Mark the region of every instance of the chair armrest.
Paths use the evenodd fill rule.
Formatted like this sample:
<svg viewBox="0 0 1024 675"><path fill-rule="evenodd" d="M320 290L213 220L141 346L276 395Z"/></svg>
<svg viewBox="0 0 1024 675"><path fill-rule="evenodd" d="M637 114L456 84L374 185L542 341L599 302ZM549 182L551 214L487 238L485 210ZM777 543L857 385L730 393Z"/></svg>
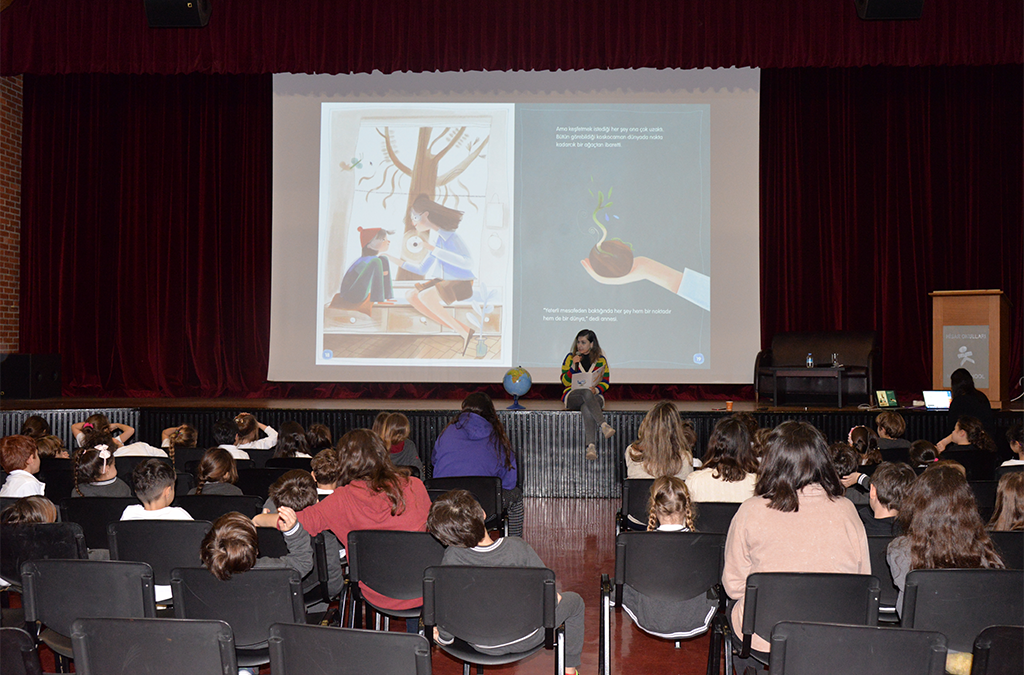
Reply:
<svg viewBox="0 0 1024 675"><path fill-rule="evenodd" d="M773 355L771 348L759 352L755 358L754 373L754 377L753 381L755 392L759 390L760 376L760 368L772 367Z"/></svg>

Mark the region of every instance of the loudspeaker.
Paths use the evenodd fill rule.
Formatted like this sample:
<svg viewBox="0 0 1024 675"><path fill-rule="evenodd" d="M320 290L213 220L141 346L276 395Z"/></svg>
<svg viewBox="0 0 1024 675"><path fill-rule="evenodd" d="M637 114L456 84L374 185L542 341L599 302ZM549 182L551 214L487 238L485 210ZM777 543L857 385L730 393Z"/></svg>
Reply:
<svg viewBox="0 0 1024 675"><path fill-rule="evenodd" d="M57 398L61 396L61 356L57 354L0 354L0 398L9 399L24 399Z"/></svg>
<svg viewBox="0 0 1024 675"><path fill-rule="evenodd" d="M152 28L178 28L203 27L207 25L211 11L210 0L144 0L148 25Z"/></svg>
<svg viewBox="0 0 1024 675"><path fill-rule="evenodd" d="M866 20L912 20L921 19L924 0L854 0L859 18Z"/></svg>

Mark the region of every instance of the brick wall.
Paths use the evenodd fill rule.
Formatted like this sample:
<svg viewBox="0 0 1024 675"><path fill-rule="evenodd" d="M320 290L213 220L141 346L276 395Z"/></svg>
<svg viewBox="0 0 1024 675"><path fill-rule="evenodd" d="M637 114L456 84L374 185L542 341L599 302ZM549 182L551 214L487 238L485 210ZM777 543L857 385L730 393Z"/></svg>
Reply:
<svg viewBox="0 0 1024 675"><path fill-rule="evenodd" d="M0 352L17 352L19 347L20 233L21 223L20 205L22 152L21 147L23 110L22 77L0 77Z"/></svg>

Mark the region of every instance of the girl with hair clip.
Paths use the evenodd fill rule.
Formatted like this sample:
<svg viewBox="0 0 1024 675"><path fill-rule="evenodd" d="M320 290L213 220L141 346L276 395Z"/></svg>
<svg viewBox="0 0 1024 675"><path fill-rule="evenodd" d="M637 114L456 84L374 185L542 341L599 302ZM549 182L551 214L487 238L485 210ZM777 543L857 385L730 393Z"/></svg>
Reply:
<svg viewBox="0 0 1024 675"><path fill-rule="evenodd" d="M423 276L427 281L415 284L415 290L409 291L406 296L409 303L426 317L452 329L463 339L462 350L463 356L475 332L458 319L444 307L472 297L475 276L472 271L473 262L469 249L456 232L464 213L442 205L423 194L419 194L411 205L409 217L413 226L423 239L427 254L421 262L416 263L389 256L394 263L407 271ZM437 233L434 243L429 242L430 231Z"/></svg>
<svg viewBox="0 0 1024 675"><path fill-rule="evenodd" d="M848 433L848 443L859 453L861 465L874 465L882 462L882 456L879 450L879 437L877 432L865 426L853 426Z"/></svg>
<svg viewBox="0 0 1024 675"><path fill-rule="evenodd" d="M278 432L268 425L262 424L250 413L242 412L233 419L238 428L235 445L239 450L256 449L273 449L278 439ZM259 438L260 430L267 435L263 438Z"/></svg>
<svg viewBox="0 0 1024 675"><path fill-rule="evenodd" d="M83 422L72 424L72 433L79 447L89 447L86 443L86 436L88 432L109 433L114 443L112 447L116 450L121 447L134 435L135 431L133 427L121 423L111 424L108 418L103 413L96 413L91 415Z"/></svg>
<svg viewBox="0 0 1024 675"><path fill-rule="evenodd" d="M718 598L710 598L704 593L683 602L666 600L645 595L627 584L623 588L623 609L640 628L653 635L663 638L677 640L692 637L703 633L707 630L718 606ZM650 493L648 532L671 533L694 531L694 506L684 481L674 476L663 476L654 480Z"/></svg>
<svg viewBox="0 0 1024 675"><path fill-rule="evenodd" d="M380 434L385 444L389 447L391 462L397 466L413 466L423 475L424 467L416 445L409 437L410 431L410 425L409 420L403 413L389 413L384 420Z"/></svg>
<svg viewBox="0 0 1024 675"><path fill-rule="evenodd" d="M593 330L584 329L579 332L574 340L570 351L563 361L561 369L561 382L564 388L562 399L567 410L581 410L584 426L584 434L586 446L586 459L597 460L597 452L596 448L598 429L606 439L614 435L615 429L604 420L603 409L605 401L604 395L609 389L610 375L608 363L601 349L596 335ZM589 389L573 388L573 376L584 372L591 373L601 373L598 379Z"/></svg>
<svg viewBox="0 0 1024 675"><path fill-rule="evenodd" d="M741 420L734 417L726 417L718 420L709 439L703 467L687 476L686 482L691 498L697 502L742 502L753 496L757 478L758 464L749 433L749 427Z"/></svg>
<svg viewBox="0 0 1024 675"><path fill-rule="evenodd" d="M521 536L523 521L522 491L518 486L516 457L502 423L498 418L490 397L483 393L472 393L464 399L460 413L450 421L435 443L432 457L433 471L432 476L436 478L466 476L495 476L501 479L503 507L507 510L510 536Z"/></svg>
<svg viewBox="0 0 1024 675"><path fill-rule="evenodd" d="M625 452L625 461L627 478L655 478L663 476L675 476L684 480L693 470L693 459L692 450L683 433L683 426L678 412L673 403L669 401L661 401L650 410L641 423L638 432L638 439L628 446Z"/></svg>
<svg viewBox="0 0 1024 675"><path fill-rule="evenodd" d="M109 445L101 443L88 448L80 448L74 453L72 460L74 471L74 488L70 497L132 497L132 492L128 485L117 476L116 465Z"/></svg>
<svg viewBox="0 0 1024 675"><path fill-rule="evenodd" d="M379 435L367 429L355 429L340 438L336 448L339 458L338 484L334 491L318 503L298 512L298 520L312 537L328 529L335 534L342 546L347 547L347 536L350 531L362 529L424 531L431 501L421 480L409 476L407 470L396 469L387 457L389 453ZM364 587L363 594L372 603L387 609L407 609L421 605L422 599L399 599L389 598ZM258 526L272 526L271 514L260 514L254 520Z"/></svg>
<svg viewBox="0 0 1024 675"><path fill-rule="evenodd" d="M221 448L210 448L202 457L196 469L196 476L197 486L189 491L188 495L242 495L242 490L233 484L239 479L235 460L228 451Z"/></svg>
<svg viewBox="0 0 1024 675"><path fill-rule="evenodd" d="M887 558L894 582L899 591L896 608L902 614L903 598L907 574L916 569L989 568L1003 569L1004 565L993 545L980 518L974 493L962 473L951 467L935 466L926 470L911 484L899 509L898 521L905 534L889 543Z"/></svg>
<svg viewBox="0 0 1024 675"><path fill-rule="evenodd" d="M1024 472L1017 472L1004 474L999 480L993 514L987 526L989 531L1019 531L1024 530Z"/></svg>
<svg viewBox="0 0 1024 675"><path fill-rule="evenodd" d="M57 519L57 508L51 501L41 496L22 497L5 508L0 513L0 522L4 525L12 525L54 523Z"/></svg>
<svg viewBox="0 0 1024 675"><path fill-rule="evenodd" d="M805 422L787 421L775 428L768 438L767 449L760 466L754 497L742 503L733 519L727 536L723 572L723 587L729 596L737 601L731 611L731 621L737 637L742 637L741 630L747 577L751 574L761 572L804 572L870 574L870 559L864 526L853 503L843 497L845 491L828 455L826 441L820 431ZM769 652L768 635L753 634L751 648L764 653ZM760 669L754 658L735 662L737 672L743 672L745 665Z"/></svg>
<svg viewBox="0 0 1024 675"><path fill-rule="evenodd" d="M311 458L308 444L305 433L296 433L280 434L273 455L274 458Z"/></svg>

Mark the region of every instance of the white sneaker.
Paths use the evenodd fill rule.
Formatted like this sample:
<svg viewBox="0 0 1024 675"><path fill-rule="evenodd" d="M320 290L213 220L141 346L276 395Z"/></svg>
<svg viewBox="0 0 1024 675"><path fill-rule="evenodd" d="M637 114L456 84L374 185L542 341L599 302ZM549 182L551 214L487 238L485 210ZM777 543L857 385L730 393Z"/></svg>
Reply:
<svg viewBox="0 0 1024 675"><path fill-rule="evenodd" d="M608 439L615 435L616 431L609 423L603 422L600 428L603 435L606 439Z"/></svg>
<svg viewBox="0 0 1024 675"><path fill-rule="evenodd" d="M598 456L595 444L592 443L587 446L586 451L585 458L588 460L596 460Z"/></svg>

